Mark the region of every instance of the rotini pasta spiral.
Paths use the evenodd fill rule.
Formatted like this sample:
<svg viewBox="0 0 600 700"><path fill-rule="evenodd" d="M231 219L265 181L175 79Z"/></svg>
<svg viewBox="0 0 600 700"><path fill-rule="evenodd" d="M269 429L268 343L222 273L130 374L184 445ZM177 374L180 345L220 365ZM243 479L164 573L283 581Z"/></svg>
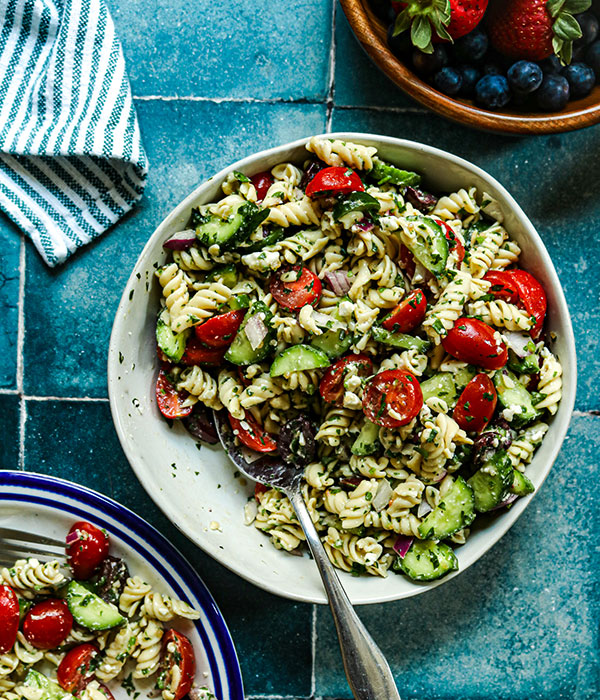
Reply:
<svg viewBox="0 0 600 700"><path fill-rule="evenodd" d="M315 137L312 137L306 145L307 150L313 153L326 163L332 166L339 166L346 165L360 169L370 170L373 166L373 157L377 151L375 147L370 147L338 140L332 140Z"/></svg>
<svg viewBox="0 0 600 700"><path fill-rule="evenodd" d="M559 403L562 396L562 367L559 361L545 348L542 351L543 362L540 370L540 376L537 389L540 394L543 395L543 399L535 404L537 409L547 409L552 416L557 412Z"/></svg>
<svg viewBox="0 0 600 700"><path fill-rule="evenodd" d="M36 559L32 558L25 560L18 560L11 568L2 568L1 573L2 580L16 591L22 597L31 599L37 595L49 594L65 582L65 575L61 572L59 562L53 561L41 563Z"/></svg>

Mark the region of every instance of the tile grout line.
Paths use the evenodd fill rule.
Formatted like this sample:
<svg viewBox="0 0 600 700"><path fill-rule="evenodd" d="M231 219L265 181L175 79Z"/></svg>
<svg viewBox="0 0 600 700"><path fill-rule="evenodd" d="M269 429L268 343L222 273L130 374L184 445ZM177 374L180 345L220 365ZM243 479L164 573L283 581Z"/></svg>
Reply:
<svg viewBox="0 0 600 700"><path fill-rule="evenodd" d="M337 0L333 0L332 9L331 36L331 43L329 57L329 82L326 103L326 124L325 129L326 133L330 133L332 129L332 120L334 103L335 83L336 40L335 32L336 26Z"/></svg>
<svg viewBox="0 0 600 700"><path fill-rule="evenodd" d="M47 396L34 396L22 395L23 399L30 401L44 402L45 401L63 401L80 402L101 403L105 403L109 402L109 399L104 397L69 397Z"/></svg>
<svg viewBox="0 0 600 700"><path fill-rule="evenodd" d="M191 95L172 95L168 96L160 95L135 95L132 99L141 102L161 101L166 102L199 102L217 104L227 103L236 104L252 104L275 105L281 104L292 105L298 104L313 105L322 105L323 101L315 99L287 99L283 98L267 99L262 99L246 97L240 98L218 97L207 97ZM413 106L355 105L333 104L334 87L334 75L330 77L326 103L328 107L344 110L368 110L382 113L405 114L432 114L427 110L417 106ZM330 54L330 63L335 60L335 38L332 43Z"/></svg>
<svg viewBox="0 0 600 700"><path fill-rule="evenodd" d="M25 455L25 436L26 414L26 404L23 395L24 373L23 350L24 346L25 324L24 320L26 249L24 236L21 236L19 254L19 282L18 305L17 351L17 359L16 376L17 392L20 397L19 402L19 439L18 468L24 471Z"/></svg>

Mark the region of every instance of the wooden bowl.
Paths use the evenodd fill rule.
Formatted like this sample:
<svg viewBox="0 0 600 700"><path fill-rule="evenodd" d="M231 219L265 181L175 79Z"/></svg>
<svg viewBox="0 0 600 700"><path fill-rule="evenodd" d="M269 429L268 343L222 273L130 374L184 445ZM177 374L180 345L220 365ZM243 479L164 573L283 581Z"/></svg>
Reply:
<svg viewBox="0 0 600 700"><path fill-rule="evenodd" d="M387 27L372 11L369 0L339 0L355 35L366 52L384 73L412 98L446 118L480 129L510 134L544 134L568 131L583 128L600 122L600 84L596 86L586 98L570 101L565 109L560 112L550 113L534 112L509 108L501 112L494 112L478 107L472 100L450 97L438 91L419 77L391 52L387 44Z"/></svg>

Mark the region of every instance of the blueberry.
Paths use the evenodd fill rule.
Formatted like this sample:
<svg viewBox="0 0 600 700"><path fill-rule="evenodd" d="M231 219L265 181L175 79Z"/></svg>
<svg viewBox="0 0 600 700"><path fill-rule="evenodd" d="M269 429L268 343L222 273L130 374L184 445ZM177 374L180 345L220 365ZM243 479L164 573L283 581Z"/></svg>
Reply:
<svg viewBox="0 0 600 700"><path fill-rule="evenodd" d="M462 65L457 67L457 69L461 75L462 79L462 86L460 90L460 94L465 95L472 95L474 92L475 86L481 76L481 72L477 67L470 65Z"/></svg>
<svg viewBox="0 0 600 700"><path fill-rule="evenodd" d="M498 75L487 74L478 81L475 87L475 93L476 101L486 108L493 109L501 108L507 105L511 98L511 93L509 87L508 82L504 76Z"/></svg>
<svg viewBox="0 0 600 700"><path fill-rule="evenodd" d="M581 63L573 63L567 66L563 69L562 74L568 81L570 90L570 95L574 98L581 98L587 96L591 91L596 81L596 77L593 69L585 64Z"/></svg>
<svg viewBox="0 0 600 700"><path fill-rule="evenodd" d="M413 47L410 37L410 33L405 31L395 37L393 34L395 23L393 22L388 26L387 38L387 42L390 49L395 55L402 58L409 54Z"/></svg>
<svg viewBox="0 0 600 700"><path fill-rule="evenodd" d="M589 11L575 16L576 19L582 32L582 36L573 43L574 47L585 46L595 41L598 36L600 24L596 15Z"/></svg>
<svg viewBox="0 0 600 700"><path fill-rule="evenodd" d="M541 61L539 64L545 74L559 74L563 68L559 58L555 55L553 55Z"/></svg>
<svg viewBox="0 0 600 700"><path fill-rule="evenodd" d="M448 59L446 49L440 45L436 45L432 53L428 54L416 49L413 52L412 57L413 65L417 73L424 75L429 75L438 71L448 64Z"/></svg>
<svg viewBox="0 0 600 700"><path fill-rule="evenodd" d="M545 111L559 111L563 109L569 101L570 93L569 84L565 76L550 74L544 76L542 84L536 93L536 99L539 108Z"/></svg>
<svg viewBox="0 0 600 700"><path fill-rule="evenodd" d="M597 80L600 80L600 41L596 41L587 48L585 55L585 62L594 70Z"/></svg>
<svg viewBox="0 0 600 700"><path fill-rule="evenodd" d="M486 62L483 67L483 75L503 75L504 71L502 69L497 63L493 62Z"/></svg>
<svg viewBox="0 0 600 700"><path fill-rule="evenodd" d="M470 63L480 61L484 56L488 49L488 38L486 33L480 29L476 29L456 41L453 47L453 55L458 62L465 63Z"/></svg>
<svg viewBox="0 0 600 700"><path fill-rule="evenodd" d="M515 92L523 94L528 94L538 89L542 82L543 78L543 73L541 68L535 63L529 61L521 60L512 65L507 74L508 81L510 86Z"/></svg>
<svg viewBox="0 0 600 700"><path fill-rule="evenodd" d="M462 86L462 77L459 71L451 67L444 67L436 73L433 79L434 86L440 91L448 95L456 95L460 90Z"/></svg>

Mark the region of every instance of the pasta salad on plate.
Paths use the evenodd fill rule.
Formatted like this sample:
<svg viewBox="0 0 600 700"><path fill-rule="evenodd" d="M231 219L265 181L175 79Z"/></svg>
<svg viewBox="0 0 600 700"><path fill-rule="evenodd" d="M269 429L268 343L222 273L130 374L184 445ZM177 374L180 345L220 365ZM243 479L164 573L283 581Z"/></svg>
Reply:
<svg viewBox="0 0 600 700"><path fill-rule="evenodd" d="M454 549L464 543L477 516L505 508L535 490L525 471L558 408L562 389L562 367L544 330L546 294L538 279L518 265L521 249L504 228L501 210L493 197L474 188L435 194L424 188L420 174L379 158L375 147L316 136L307 142L304 162L284 162L252 176L234 170L223 180L221 200L191 209L188 227L163 242L171 257L156 272L162 300L155 330L161 366L156 383L156 401L164 418L181 420L196 438L216 443L210 410L225 410L238 442L253 452L274 453L304 472L304 497L331 561L346 572L384 576L392 570L417 581L435 580L458 567ZM276 489L259 486L245 507L245 522L265 532L275 547L291 552L301 548L305 537L287 498Z"/></svg>
<svg viewBox="0 0 600 700"><path fill-rule="evenodd" d="M0 697L5 700L113 700L112 688L116 682L137 698L142 690L166 700L180 700L188 695L195 700L215 700L209 689L195 685L196 662L192 643L182 631L182 622L197 620L201 615L186 602L157 591L140 576L131 575L124 560L109 554L110 540L105 531L88 522L80 521L73 525L66 537L67 564L57 560L43 561L33 558L16 560L12 566L0 568Z"/></svg>

